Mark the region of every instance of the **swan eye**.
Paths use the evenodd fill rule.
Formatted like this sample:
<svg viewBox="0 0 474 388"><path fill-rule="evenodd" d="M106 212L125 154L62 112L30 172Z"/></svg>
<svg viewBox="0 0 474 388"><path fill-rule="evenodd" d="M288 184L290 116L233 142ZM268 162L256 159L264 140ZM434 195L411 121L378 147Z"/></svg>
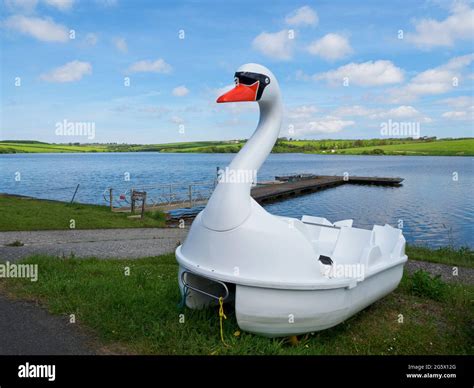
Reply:
<svg viewBox="0 0 474 388"><path fill-rule="evenodd" d="M265 78L265 83L268 84L269 84L270 81L268 77Z"/></svg>
<svg viewBox="0 0 474 388"><path fill-rule="evenodd" d="M239 80L238 77L236 77L235 76L234 81L237 86L239 84Z"/></svg>

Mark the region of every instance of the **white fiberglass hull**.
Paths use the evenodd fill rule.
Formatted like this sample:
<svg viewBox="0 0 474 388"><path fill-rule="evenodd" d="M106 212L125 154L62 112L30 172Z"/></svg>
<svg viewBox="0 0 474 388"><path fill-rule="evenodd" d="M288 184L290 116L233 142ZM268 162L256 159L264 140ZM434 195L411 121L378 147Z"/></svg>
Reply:
<svg viewBox="0 0 474 388"><path fill-rule="evenodd" d="M253 207L251 215L240 227L223 232L217 232L203 226L201 214L197 216L183 245L176 249L176 258L180 266L179 285L189 308L197 309L216 304L220 296L227 302L235 301L235 310L239 327L243 330L271 337L294 335L327 329L338 324L394 290L400 282L407 257L405 253L405 240L400 230L387 225L383 226L375 225L372 230L353 228L351 219L333 224L323 218L304 216L302 220L274 216L267 213L256 202L251 202Z"/></svg>
<svg viewBox="0 0 474 388"><path fill-rule="evenodd" d="M397 287L402 277L404 262L382 271L359 283L353 288L341 288L310 290L291 290L254 287L237 285L236 292L235 310L239 327L243 330L268 337L274 337L295 335L327 329L340 323L391 292Z"/></svg>

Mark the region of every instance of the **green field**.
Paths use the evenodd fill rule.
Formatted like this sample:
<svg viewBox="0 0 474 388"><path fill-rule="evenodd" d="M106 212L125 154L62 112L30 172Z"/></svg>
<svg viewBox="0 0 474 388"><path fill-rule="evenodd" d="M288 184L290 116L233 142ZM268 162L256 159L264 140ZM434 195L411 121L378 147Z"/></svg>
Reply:
<svg viewBox="0 0 474 388"><path fill-rule="evenodd" d="M0 206L1 210L0 225L0 231L58 230L70 229L71 220L74 220L75 229L125 228L144 227L165 227L165 215L160 212L146 213L143 219L135 219L126 218L130 213L115 213L105 206L77 204L76 203L70 204L62 202L33 199L26 197L18 197L6 195L0 195Z"/></svg>
<svg viewBox="0 0 474 388"><path fill-rule="evenodd" d="M409 276L405 274L397 290L334 328L300 337L297 346L291 346L286 338L270 339L239 331L232 305L225 305L224 338L229 347L224 346L220 341L218 309L212 308L199 311L179 308L180 296L177 283L177 265L173 254L153 258L130 260L66 259L43 256L32 257L24 261L39 265L39 280L33 283L28 279L0 279L0 288L11 296L38 302L47 307L51 313L66 316L74 313L78 324L93 330L102 345L113 351L135 354L169 354L212 355L221 354L244 355L334 355L459 354L474 354L474 335L472 325L474 314L472 306L474 287L460 284L447 284L421 271ZM130 274L126 276L125 267L130 267ZM404 319L400 323L400 313Z"/></svg>
<svg viewBox="0 0 474 388"><path fill-rule="evenodd" d="M404 155L429 155L452 156L474 156L474 139L464 139L462 140L439 141L433 142L419 143L415 143L399 145L392 145L372 147L368 147L352 148L338 152L341 153L354 155L367 154Z"/></svg>
<svg viewBox="0 0 474 388"><path fill-rule="evenodd" d="M437 140L433 138L415 140L410 138L402 139L375 139L353 140L290 140L282 138L277 141L272 152L277 153L303 153L326 154L369 155L402 155L433 156L437 155L444 156L474 156L474 138L452 139L441 139ZM52 152L57 153L76 152L161 152L184 153L237 153L245 143L244 139L231 141L209 141L140 145L116 144L51 144L32 141L23 142L17 141L0 141L0 153L45 153Z"/></svg>
<svg viewBox="0 0 474 388"><path fill-rule="evenodd" d="M0 141L0 153L68 153L75 152L73 153L82 152L108 152L107 146L97 145L76 145L54 144L33 141L29 142L4 142Z"/></svg>

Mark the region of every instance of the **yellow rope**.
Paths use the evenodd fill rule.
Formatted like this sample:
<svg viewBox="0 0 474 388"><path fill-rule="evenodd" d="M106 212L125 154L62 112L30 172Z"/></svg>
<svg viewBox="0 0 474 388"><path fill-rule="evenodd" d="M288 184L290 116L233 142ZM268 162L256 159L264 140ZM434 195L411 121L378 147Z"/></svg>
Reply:
<svg viewBox="0 0 474 388"><path fill-rule="evenodd" d="M220 328L220 334L222 343L227 347L229 347L224 340L223 325L223 319L227 319L227 318L224 312L224 305L223 298L221 297L219 297L219 308Z"/></svg>

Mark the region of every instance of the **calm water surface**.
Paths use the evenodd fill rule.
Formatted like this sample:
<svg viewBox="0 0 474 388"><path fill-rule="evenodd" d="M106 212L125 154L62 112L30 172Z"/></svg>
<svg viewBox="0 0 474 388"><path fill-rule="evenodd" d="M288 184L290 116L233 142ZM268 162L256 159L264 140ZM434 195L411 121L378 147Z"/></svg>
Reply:
<svg viewBox="0 0 474 388"><path fill-rule="evenodd" d="M403 187L391 188L371 186L346 185L312 194L268 205L266 209L275 214L300 217L304 214L323 216L332 221L353 217L355 226L370 228L374 224L390 224L396 227L402 219L404 234L409 242L437 247L448 244L473 247L474 183L473 159L465 157L351 156L293 154L273 154L267 160L259 173L259 180L273 179L275 175L298 173L310 173L326 175L342 175L345 171L351 175L374 176L398 176L404 178ZM225 167L234 155L228 154L171 154L149 153L89 153L85 154L26 154L0 155L0 192L19 194L51 199L70 200L75 186L80 183L77 201L87 203L104 204L103 191L108 187L128 188L161 183L201 181L208 181L214 178L217 166ZM130 182L123 182L127 172L130 176ZM452 178L457 175L457 181Z"/></svg>

